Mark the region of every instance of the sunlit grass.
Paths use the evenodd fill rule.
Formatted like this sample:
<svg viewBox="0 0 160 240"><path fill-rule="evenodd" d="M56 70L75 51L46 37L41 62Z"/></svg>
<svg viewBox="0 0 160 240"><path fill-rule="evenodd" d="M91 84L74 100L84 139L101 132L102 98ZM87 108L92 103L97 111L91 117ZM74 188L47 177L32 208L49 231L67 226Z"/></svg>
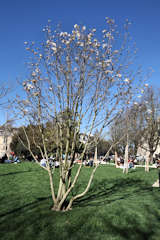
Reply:
<svg viewBox="0 0 160 240"><path fill-rule="evenodd" d="M0 194L0 236L2 240L9 239L43 240L54 239L56 240L69 239L73 240L78 239L102 239L111 240L131 239L138 240L147 239L160 240L160 230L159 226L160 216L160 191L156 188L152 189L152 184L158 178L157 169L152 169L148 174L144 172L144 169L138 169L130 171L128 175L123 175L122 170L107 166L100 166L97 171L92 185L90 190L85 197L74 204L72 211L60 213L51 211L52 201L50 195L49 181L47 173L34 163L23 163L18 165L10 164L0 164L0 171L1 189ZM85 185L85 181L91 171L91 168L84 168L81 178L75 191L81 191Z"/></svg>

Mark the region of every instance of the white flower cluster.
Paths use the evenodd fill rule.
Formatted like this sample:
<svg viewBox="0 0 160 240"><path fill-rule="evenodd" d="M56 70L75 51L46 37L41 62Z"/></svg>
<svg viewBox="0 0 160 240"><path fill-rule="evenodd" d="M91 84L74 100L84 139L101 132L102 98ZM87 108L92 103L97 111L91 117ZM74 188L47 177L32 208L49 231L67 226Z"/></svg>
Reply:
<svg viewBox="0 0 160 240"><path fill-rule="evenodd" d="M123 76L121 74L117 74L116 77L121 78Z"/></svg>
<svg viewBox="0 0 160 240"><path fill-rule="evenodd" d="M134 102L134 105L138 105L138 102Z"/></svg>
<svg viewBox="0 0 160 240"><path fill-rule="evenodd" d="M149 109L148 108L147 113L151 114L153 112L151 111L153 110Z"/></svg>
<svg viewBox="0 0 160 240"><path fill-rule="evenodd" d="M57 51L57 47L56 43L50 40L48 40L47 39L46 44L50 46L54 53L58 52Z"/></svg>
<svg viewBox="0 0 160 240"><path fill-rule="evenodd" d="M106 48L107 46L107 44L105 42L103 45L102 43L102 48Z"/></svg>
<svg viewBox="0 0 160 240"><path fill-rule="evenodd" d="M31 75L33 76L31 77L35 77L36 76L36 72L33 71Z"/></svg>
<svg viewBox="0 0 160 240"><path fill-rule="evenodd" d="M23 82L23 86L26 91L29 91L35 87L33 85L29 83Z"/></svg>
<svg viewBox="0 0 160 240"><path fill-rule="evenodd" d="M126 79L125 77L124 82L129 83L130 81L127 77Z"/></svg>
<svg viewBox="0 0 160 240"><path fill-rule="evenodd" d="M110 70L106 70L105 73L106 74L112 74L114 72Z"/></svg>

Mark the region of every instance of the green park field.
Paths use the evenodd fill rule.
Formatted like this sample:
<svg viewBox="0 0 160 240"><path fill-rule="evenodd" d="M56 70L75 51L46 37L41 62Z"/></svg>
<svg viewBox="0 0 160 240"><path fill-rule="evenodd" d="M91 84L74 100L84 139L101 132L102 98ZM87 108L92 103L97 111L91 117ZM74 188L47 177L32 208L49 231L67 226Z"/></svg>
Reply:
<svg viewBox="0 0 160 240"><path fill-rule="evenodd" d="M151 188L158 176L157 169L151 169L149 173L145 173L143 168L129 171L128 175L124 175L121 169L117 169L111 166L105 165L98 168L93 182L89 191L86 196L74 203L72 211L64 212L55 212L51 211L52 201L50 192L48 175L44 170L34 163L27 162L19 164L0 164L0 239L3 240L61 240L79 240L83 239L104 240L121 240L125 239L142 240L160 240L160 188ZM74 191L81 192L92 168L84 168L81 178L78 183L77 187Z"/></svg>

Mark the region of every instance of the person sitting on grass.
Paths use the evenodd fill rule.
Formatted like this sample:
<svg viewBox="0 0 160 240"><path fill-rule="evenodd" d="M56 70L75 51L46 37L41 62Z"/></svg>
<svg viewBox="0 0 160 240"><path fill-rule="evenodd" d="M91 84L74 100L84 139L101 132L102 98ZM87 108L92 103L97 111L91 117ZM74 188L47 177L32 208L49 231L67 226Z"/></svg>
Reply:
<svg viewBox="0 0 160 240"><path fill-rule="evenodd" d="M133 159L130 159L129 162L129 168L134 168L134 164Z"/></svg>
<svg viewBox="0 0 160 240"><path fill-rule="evenodd" d="M11 163L11 160L9 160L6 154L2 157L2 162L5 163Z"/></svg>
<svg viewBox="0 0 160 240"><path fill-rule="evenodd" d="M40 164L42 167L46 167L46 159L41 159Z"/></svg>
<svg viewBox="0 0 160 240"><path fill-rule="evenodd" d="M13 161L15 162L13 163L17 163L15 164L20 163L20 161L16 155L14 155Z"/></svg>
<svg viewBox="0 0 160 240"><path fill-rule="evenodd" d="M156 167L159 168L160 168L160 159L158 159L157 162Z"/></svg>

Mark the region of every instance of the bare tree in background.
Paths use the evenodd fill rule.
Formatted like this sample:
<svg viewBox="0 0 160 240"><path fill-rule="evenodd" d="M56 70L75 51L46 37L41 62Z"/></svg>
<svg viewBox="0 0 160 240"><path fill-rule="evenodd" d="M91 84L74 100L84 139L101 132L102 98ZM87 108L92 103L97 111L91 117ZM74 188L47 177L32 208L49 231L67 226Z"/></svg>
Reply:
<svg viewBox="0 0 160 240"><path fill-rule="evenodd" d="M145 171L149 172L149 163L153 163L153 156L157 148L160 141L160 107L159 94L159 90L157 93L151 86L146 92L143 99L142 98L142 102L143 112L142 110L143 118L143 133L141 139L141 148L147 151L149 154L146 158Z"/></svg>
<svg viewBox="0 0 160 240"><path fill-rule="evenodd" d="M101 35L96 33L96 29L87 30L85 26L79 26L75 24L73 29L70 33L61 31L60 26L53 30L51 28L50 22L44 30L46 35L46 39L40 47L25 42L26 48L31 55L29 66L29 74L27 79L22 83L25 94L25 98L16 98L16 114L20 116L26 125L34 125L38 126L43 147L37 143L33 132L33 138L35 147L39 149L41 153L41 157L46 159L48 165L44 169L48 172L53 203L53 210L58 211L67 210L71 209L73 202L79 198L83 197L88 191L97 168L98 164L94 165L92 172L86 185L81 193L71 196L71 192L76 185L81 172L83 168L83 161L89 142L90 137L97 128L100 133L123 111L124 103L130 93L135 77L131 75L130 68L130 64L134 57L135 49L130 41L130 37L128 31L128 21L125 25L123 38L121 33L116 32L116 27L112 19L106 18L106 29L102 30ZM56 156L60 164L59 171L59 179L58 192L55 191L54 168L50 168L47 147L47 139L45 136L45 124L48 122L54 122L57 130L50 133L50 138L56 139ZM76 140L80 133L84 133L87 137L82 151L79 157L81 163L76 170L74 176L72 173L74 166L76 150ZM35 161L39 164L31 149L31 144L24 127L24 132L27 142L25 146L30 152ZM65 148L63 145L64 141L64 127L65 129ZM65 119L60 116L65 112ZM96 140L95 145L99 144Z"/></svg>

